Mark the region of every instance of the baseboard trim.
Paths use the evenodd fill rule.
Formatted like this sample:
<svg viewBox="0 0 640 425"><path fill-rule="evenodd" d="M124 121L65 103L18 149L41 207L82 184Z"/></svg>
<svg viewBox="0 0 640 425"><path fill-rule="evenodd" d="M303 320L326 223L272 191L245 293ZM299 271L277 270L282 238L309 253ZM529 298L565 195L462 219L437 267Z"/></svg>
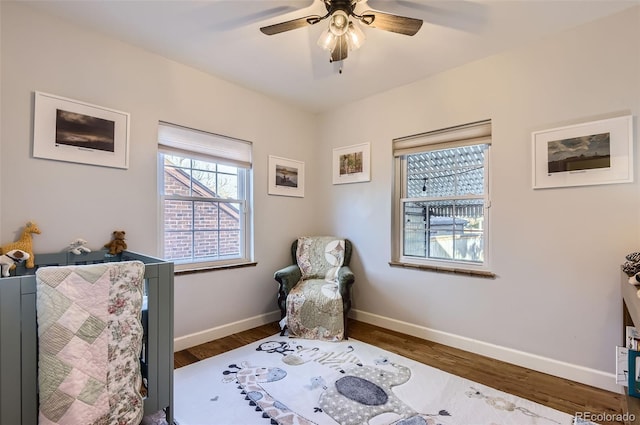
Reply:
<svg viewBox="0 0 640 425"><path fill-rule="evenodd" d="M461 349L544 373L592 386L617 393L623 393L624 388L616 384L614 374L601 371L501 346L409 323L359 310L351 309L350 315L353 319L402 333Z"/></svg>
<svg viewBox="0 0 640 425"><path fill-rule="evenodd" d="M191 334L180 337L174 339L174 352L182 350L220 338L280 320L280 310L238 321L219 326Z"/></svg>
<svg viewBox="0 0 640 425"><path fill-rule="evenodd" d="M432 341L534 370L620 394L624 392L624 388L616 384L614 374L601 371L505 347L445 332L355 309L351 309L349 316L353 319L423 339ZM268 313L201 331L174 339L174 351L178 351L253 328L280 320L280 311L274 311Z"/></svg>

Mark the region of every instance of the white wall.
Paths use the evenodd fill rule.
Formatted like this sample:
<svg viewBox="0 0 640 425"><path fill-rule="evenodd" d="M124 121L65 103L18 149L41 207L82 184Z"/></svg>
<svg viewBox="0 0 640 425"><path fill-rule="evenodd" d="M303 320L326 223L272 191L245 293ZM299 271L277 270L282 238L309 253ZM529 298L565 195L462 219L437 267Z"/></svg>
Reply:
<svg viewBox="0 0 640 425"><path fill-rule="evenodd" d="M340 206L328 220L328 226L352 239L355 247L354 309L360 319L471 349L597 385L616 388L611 379L614 372L613 347L621 342L620 265L628 252L640 250L640 182L622 184L532 191L531 176L531 132L621 114L635 116L634 128L637 135L640 106L640 7L516 50L486 59L349 105L322 116L323 146L319 180L326 182L321 203ZM493 124L493 143L491 161L491 267L498 277L494 280L389 267L392 171L391 139L490 118ZM331 187L330 165L332 148L366 142L371 143L372 182Z"/></svg>
<svg viewBox="0 0 640 425"><path fill-rule="evenodd" d="M88 240L90 248L97 249L110 240L111 231L120 228L127 230L129 250L158 255L158 218L156 162L157 122L161 120L252 141L254 158L256 267L178 276L175 283L175 336L179 337L254 317L276 311L274 270L290 263L288 245L296 235L315 232L313 199L267 196L267 159L270 154L305 161L311 174L315 172L311 163L315 130L315 117L256 93L169 60L42 14L16 2L2 2L2 70L1 187L2 198L0 242L6 243L14 240L27 220L34 220L43 231L34 238L35 253L56 252L64 249L73 238L82 237ZM37 90L131 113L130 169L123 170L31 158L33 93Z"/></svg>

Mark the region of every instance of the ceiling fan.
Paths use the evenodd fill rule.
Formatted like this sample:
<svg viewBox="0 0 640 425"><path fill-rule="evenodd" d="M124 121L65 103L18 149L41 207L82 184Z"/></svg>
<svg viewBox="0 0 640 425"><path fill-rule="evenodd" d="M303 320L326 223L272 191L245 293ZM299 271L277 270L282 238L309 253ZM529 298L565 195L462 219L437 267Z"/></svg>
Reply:
<svg viewBox="0 0 640 425"><path fill-rule="evenodd" d="M351 18L363 25L383 30L411 36L415 35L422 26L423 20L371 10L366 11L361 14L355 13L356 4L364 0L323 0L327 12L324 16L316 15L307 16L267 26L259 28L261 32L267 35L273 35L307 26L314 25L329 18L329 25L319 38L317 45L330 52L330 62L346 60L349 50L355 50L363 44L365 36L361 29L353 22Z"/></svg>

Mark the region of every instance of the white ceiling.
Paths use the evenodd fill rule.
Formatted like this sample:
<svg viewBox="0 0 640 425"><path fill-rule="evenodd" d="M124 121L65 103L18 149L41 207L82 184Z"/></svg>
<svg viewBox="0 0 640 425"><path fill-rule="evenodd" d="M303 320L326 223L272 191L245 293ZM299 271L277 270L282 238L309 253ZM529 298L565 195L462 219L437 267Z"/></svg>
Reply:
<svg viewBox="0 0 640 425"><path fill-rule="evenodd" d="M321 0L213 0L201 1L179 0L164 1L156 0L48 0L44 1L20 0L47 12L257 91L273 96L313 112L318 112L414 81L620 11L631 6L640 4L640 0L501 0L412 0L363 0L356 6L356 12L372 9L422 19L425 23L417 34L411 37L371 28L363 28L367 39L363 47L353 53L342 63L343 73L338 72L339 64L329 62L328 52L321 50L315 43L328 22L267 37L259 31L260 27L313 14L323 15L327 12Z"/></svg>

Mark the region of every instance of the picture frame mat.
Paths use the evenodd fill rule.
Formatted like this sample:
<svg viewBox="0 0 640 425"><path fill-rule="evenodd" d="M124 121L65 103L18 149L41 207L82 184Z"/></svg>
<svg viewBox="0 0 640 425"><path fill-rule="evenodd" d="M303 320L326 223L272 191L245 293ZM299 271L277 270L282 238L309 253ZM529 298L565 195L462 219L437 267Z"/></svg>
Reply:
<svg viewBox="0 0 640 425"><path fill-rule="evenodd" d="M33 156L39 158L117 168L127 169L129 160L129 135L130 117L128 113L42 92L35 92L34 101ZM61 110L114 122L114 152L56 143L56 130L57 110Z"/></svg>
<svg viewBox="0 0 640 425"><path fill-rule="evenodd" d="M333 184L343 184L361 182L366 182L371 180L370 158L370 143L362 143L360 144L352 145L333 149L333 157L332 161L333 165L332 176L332 180ZM340 165L341 157L345 155L360 153L362 153L362 172L344 174L340 174Z"/></svg>
<svg viewBox="0 0 640 425"><path fill-rule="evenodd" d="M533 165L532 172L533 189L622 183L633 181L633 140L632 115L612 118L540 131L532 132ZM594 135L609 132L610 142L610 166L606 168L599 168L580 170L548 173L548 144L551 142Z"/></svg>
<svg viewBox="0 0 640 425"><path fill-rule="evenodd" d="M269 155L268 162L268 194L272 195L296 197L304 197L304 181L305 177L304 172L304 162L280 157L272 155ZM296 169L296 186L292 187L284 185L277 184L277 170L279 167Z"/></svg>

